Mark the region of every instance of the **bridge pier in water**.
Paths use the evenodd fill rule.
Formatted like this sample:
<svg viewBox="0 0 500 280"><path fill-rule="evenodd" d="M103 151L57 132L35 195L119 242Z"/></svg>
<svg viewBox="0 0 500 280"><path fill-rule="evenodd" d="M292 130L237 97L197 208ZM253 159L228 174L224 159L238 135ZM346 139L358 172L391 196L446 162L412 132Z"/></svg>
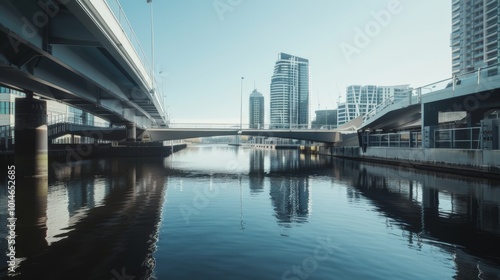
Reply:
<svg viewBox="0 0 500 280"><path fill-rule="evenodd" d="M16 169L22 172L22 175L39 177L48 175L48 146L47 123L47 106L46 101L33 98L33 92L27 92L27 98L17 98L15 102L15 155Z"/></svg>

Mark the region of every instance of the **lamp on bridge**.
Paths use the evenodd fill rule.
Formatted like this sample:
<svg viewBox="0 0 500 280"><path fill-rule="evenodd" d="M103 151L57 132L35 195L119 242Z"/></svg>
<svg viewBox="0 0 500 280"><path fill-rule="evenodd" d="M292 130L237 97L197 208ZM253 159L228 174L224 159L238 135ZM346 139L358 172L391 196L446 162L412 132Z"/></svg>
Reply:
<svg viewBox="0 0 500 280"><path fill-rule="evenodd" d="M154 45L154 34L153 15L152 0L146 0L150 5L150 10L151 30L151 63L150 67L151 75L151 84L153 90L154 88Z"/></svg>
<svg viewBox="0 0 500 280"><path fill-rule="evenodd" d="M241 77L241 81L240 94L240 129L242 129L242 98L243 100L242 95L242 91L243 81L244 77Z"/></svg>

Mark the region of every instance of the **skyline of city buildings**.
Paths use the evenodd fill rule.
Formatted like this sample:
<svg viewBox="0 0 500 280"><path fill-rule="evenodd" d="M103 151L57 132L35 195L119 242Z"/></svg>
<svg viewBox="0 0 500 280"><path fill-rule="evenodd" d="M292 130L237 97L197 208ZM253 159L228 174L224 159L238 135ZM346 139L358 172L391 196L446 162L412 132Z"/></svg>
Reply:
<svg viewBox="0 0 500 280"><path fill-rule="evenodd" d="M259 129L264 128L265 115L264 114L265 103L264 102L264 96L259 92L258 92L255 88L251 94L250 93L249 100L249 128L252 129Z"/></svg>
<svg viewBox="0 0 500 280"><path fill-rule="evenodd" d="M499 62L499 19L498 15L500 6L500 1L496 0L484 1L454 0L452 3L452 26L450 42L452 50L452 75L458 75L474 71L480 68L493 65Z"/></svg>
<svg viewBox="0 0 500 280"><path fill-rule="evenodd" d="M307 128L309 124L309 97L310 93L309 84L309 61L303 58L284 53L280 53L274 67L274 72L271 80L270 91L270 128Z"/></svg>

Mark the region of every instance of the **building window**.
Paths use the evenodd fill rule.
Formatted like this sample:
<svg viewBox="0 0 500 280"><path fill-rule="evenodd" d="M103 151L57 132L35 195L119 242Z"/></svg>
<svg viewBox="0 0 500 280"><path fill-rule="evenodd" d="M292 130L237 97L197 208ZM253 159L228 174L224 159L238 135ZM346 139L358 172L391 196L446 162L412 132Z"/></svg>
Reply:
<svg viewBox="0 0 500 280"><path fill-rule="evenodd" d="M14 103L12 102L0 102L0 114L4 115L15 114L14 105Z"/></svg>

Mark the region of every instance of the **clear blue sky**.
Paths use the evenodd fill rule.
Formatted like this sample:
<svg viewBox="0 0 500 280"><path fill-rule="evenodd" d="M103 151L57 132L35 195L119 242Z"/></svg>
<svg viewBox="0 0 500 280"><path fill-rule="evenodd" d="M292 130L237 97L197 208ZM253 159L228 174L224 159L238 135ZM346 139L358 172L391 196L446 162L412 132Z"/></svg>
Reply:
<svg viewBox="0 0 500 280"><path fill-rule="evenodd" d="M240 108L240 79L245 76L243 87L243 122L248 123L248 97L255 86L266 98L266 124L269 117L269 87L275 61L279 52L284 52L309 59L311 75L311 101L312 119L316 109L336 108L338 99L344 100L346 86L353 84L397 85L408 84L417 87L451 76L451 50L450 46L451 2L443 0L353 0L349 1L327 0L153 0L155 39L155 67L158 79L163 81L168 108L174 122L239 122ZM119 0L138 35L144 49L150 57L150 10L146 0ZM363 39L358 30L368 35Z"/></svg>

